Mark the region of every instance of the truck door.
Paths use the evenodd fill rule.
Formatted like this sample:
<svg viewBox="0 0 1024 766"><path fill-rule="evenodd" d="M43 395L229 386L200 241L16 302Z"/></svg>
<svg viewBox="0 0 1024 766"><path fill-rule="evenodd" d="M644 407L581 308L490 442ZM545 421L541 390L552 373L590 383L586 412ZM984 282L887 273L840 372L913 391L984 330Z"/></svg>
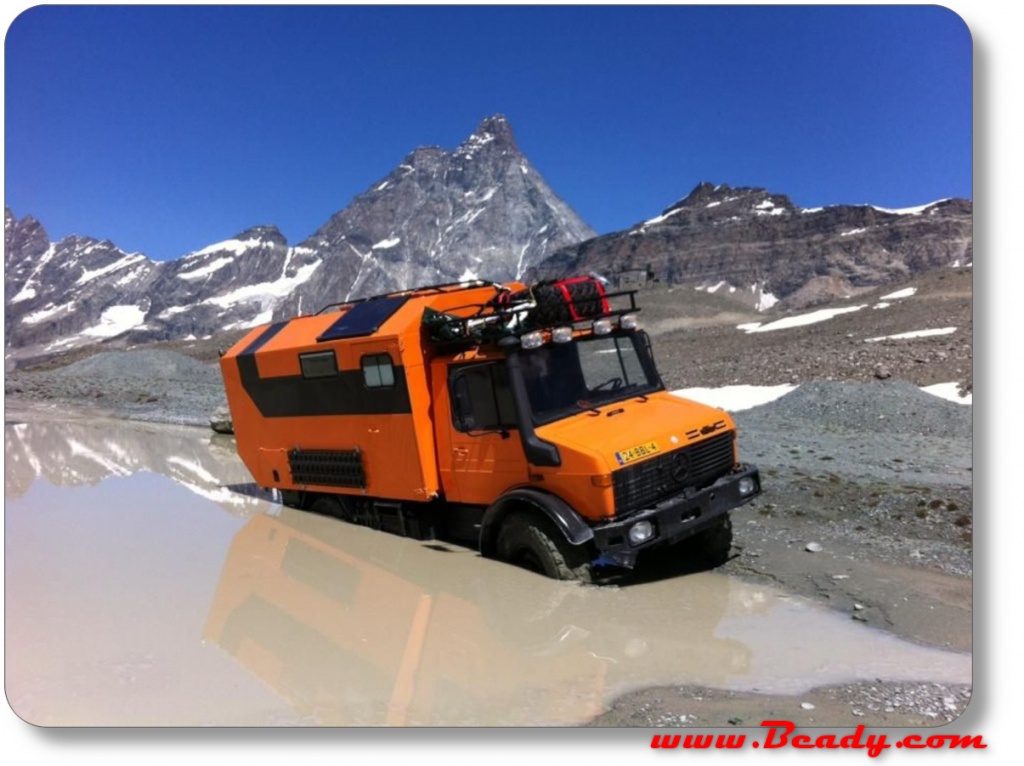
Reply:
<svg viewBox="0 0 1024 766"><path fill-rule="evenodd" d="M437 421L439 454L443 484L450 501L488 506L509 488L526 482L528 477L527 465L518 432L515 408L508 384L503 360L449 365L444 378L446 383L438 393L445 403L445 416Z"/></svg>

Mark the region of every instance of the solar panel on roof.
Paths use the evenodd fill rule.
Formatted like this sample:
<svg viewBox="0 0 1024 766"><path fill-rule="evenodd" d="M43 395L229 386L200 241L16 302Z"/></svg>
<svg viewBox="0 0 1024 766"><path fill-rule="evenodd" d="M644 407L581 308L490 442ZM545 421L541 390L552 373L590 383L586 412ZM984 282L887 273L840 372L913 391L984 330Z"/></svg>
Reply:
<svg viewBox="0 0 1024 766"><path fill-rule="evenodd" d="M316 340L323 341L365 336L375 333L408 299L408 295L401 295L372 299L356 304L329 327Z"/></svg>

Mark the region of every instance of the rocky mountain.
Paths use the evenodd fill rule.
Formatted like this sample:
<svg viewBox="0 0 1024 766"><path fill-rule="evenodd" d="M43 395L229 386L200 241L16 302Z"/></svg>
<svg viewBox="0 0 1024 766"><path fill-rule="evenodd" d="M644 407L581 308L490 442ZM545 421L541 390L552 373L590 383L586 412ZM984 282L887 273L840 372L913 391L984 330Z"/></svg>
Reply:
<svg viewBox="0 0 1024 766"><path fill-rule="evenodd" d="M640 273L656 280L711 291L730 292L761 311L781 302L781 307L798 308L838 297L848 297L935 267L970 265L972 261L972 202L955 198L905 210L889 210L869 205L842 205L812 209L798 208L788 197L759 188L739 188L702 182L685 197L655 217L628 229L564 247L538 266L537 273L543 278L596 271L610 277Z"/></svg>
<svg viewBox="0 0 1024 766"><path fill-rule="evenodd" d="M18 360L45 356L101 342L118 345L207 337L227 329L237 331L349 299L413 286L482 278L491 280L536 279L595 271L624 281L636 275L730 296L757 310L805 306L858 293L937 267L972 264L972 203L954 198L907 210L888 210L869 205L843 205L813 209L798 208L786 196L761 189L703 183L659 215L623 231L598 237L550 188L519 150L505 117L488 117L457 149L420 148L301 243L291 246L275 226L257 226L173 261L155 263L139 253L126 253L111 242L75 235L51 243L42 225L30 216L20 219L5 209L5 351L8 367Z"/></svg>
<svg viewBox="0 0 1024 766"><path fill-rule="evenodd" d="M286 305L292 312L340 300L432 283L485 279L499 281L513 280L561 247L594 237L595 233L553 191L519 151L506 118L497 116L483 120L476 132L451 153L435 147L416 149L387 177L359 197L299 246L331 259L331 279L308 280L294 292Z"/></svg>
<svg viewBox="0 0 1024 766"><path fill-rule="evenodd" d="M140 253L126 253L110 242L76 235L51 243L42 225L30 216L19 220L5 208L5 343L7 359L40 356L112 339L127 343L205 336L224 330L247 328L300 312L313 312L330 303L413 286L474 279L512 280L561 247L592 237L594 233L550 188L519 150L507 119L499 115L484 119L473 134L452 152L435 147L415 149L394 171L360 195L303 242L291 247L276 226L259 226L170 262L153 262Z"/></svg>

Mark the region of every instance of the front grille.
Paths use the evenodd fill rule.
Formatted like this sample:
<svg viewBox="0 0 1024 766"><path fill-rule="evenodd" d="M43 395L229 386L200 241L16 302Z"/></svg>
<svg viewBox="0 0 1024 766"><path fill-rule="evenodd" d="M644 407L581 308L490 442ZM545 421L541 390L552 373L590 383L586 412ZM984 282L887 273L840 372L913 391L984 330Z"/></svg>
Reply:
<svg viewBox="0 0 1024 766"><path fill-rule="evenodd" d="M291 471L293 484L298 485L332 486L356 488L366 488L366 479L359 449L340 451L292 449L288 454L289 466Z"/></svg>
<svg viewBox="0 0 1024 766"><path fill-rule="evenodd" d="M612 474L616 517L653 506L658 502L688 487L699 489L704 488L732 469L734 463L733 450L734 432L730 431L694 445L678 449L622 469Z"/></svg>

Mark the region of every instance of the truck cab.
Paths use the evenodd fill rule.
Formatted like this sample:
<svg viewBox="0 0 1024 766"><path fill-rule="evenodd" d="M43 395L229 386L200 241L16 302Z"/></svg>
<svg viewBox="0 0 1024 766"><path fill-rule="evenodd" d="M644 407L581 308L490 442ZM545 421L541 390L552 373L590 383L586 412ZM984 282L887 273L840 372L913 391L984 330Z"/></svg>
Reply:
<svg viewBox="0 0 1024 766"><path fill-rule="evenodd" d="M602 572L633 568L648 550L676 546L715 565L724 562L732 545L729 513L761 492L757 468L739 462L734 423L726 412L668 394L657 371L648 336L638 326L635 292L607 293L599 281L583 278L532 286L478 282L422 288L330 307L324 312L254 329L220 359L240 455L261 486L279 488L287 505L422 539L443 538L478 546L481 553L557 578L591 581Z"/></svg>

